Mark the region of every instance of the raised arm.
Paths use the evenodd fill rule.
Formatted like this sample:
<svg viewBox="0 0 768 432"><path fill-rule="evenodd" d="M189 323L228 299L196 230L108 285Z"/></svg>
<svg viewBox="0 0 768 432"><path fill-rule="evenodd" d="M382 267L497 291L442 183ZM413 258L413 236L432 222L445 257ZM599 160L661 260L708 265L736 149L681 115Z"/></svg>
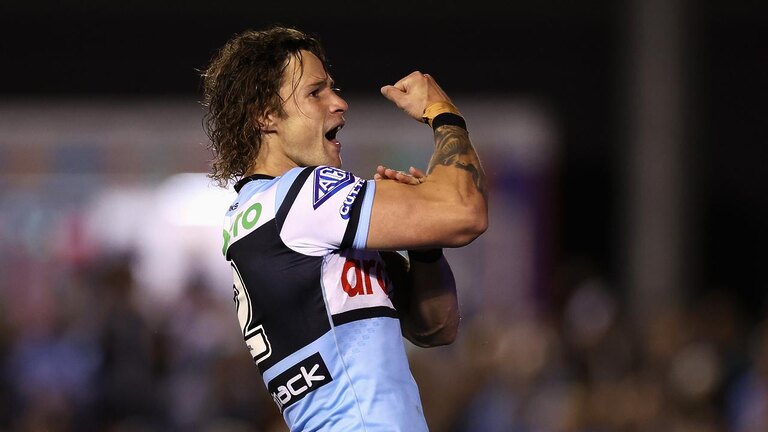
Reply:
<svg viewBox="0 0 768 432"><path fill-rule="evenodd" d="M449 344L455 339L459 321L459 310L455 282L451 269L439 248L464 246L484 232L487 226L487 198L485 176L478 157L470 141L464 122L446 94L429 75L414 72L391 86L384 86L381 93L419 122L426 116L434 130L435 148L427 169L427 176L412 168L409 177L381 167L377 171L377 181L366 248L375 249L409 249L410 263L405 262L397 253L382 252L389 274L395 284L392 300L398 311L402 325L403 335L415 344L423 347Z"/></svg>
<svg viewBox="0 0 768 432"><path fill-rule="evenodd" d="M484 232L487 226L487 200L485 174L465 128L441 120L457 118L449 113L435 116L434 131L435 149L428 166L426 180L416 186L392 181L377 182L366 248L379 250L418 249L465 246ZM431 76L415 72L398 81L395 85L382 87L382 94L415 119L422 121L426 109L434 107L441 103L453 104Z"/></svg>

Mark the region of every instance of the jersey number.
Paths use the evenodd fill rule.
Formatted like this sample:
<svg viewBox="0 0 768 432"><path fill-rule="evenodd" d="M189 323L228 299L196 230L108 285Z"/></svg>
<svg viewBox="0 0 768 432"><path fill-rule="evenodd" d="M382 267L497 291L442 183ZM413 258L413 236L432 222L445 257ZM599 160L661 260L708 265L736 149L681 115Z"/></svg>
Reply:
<svg viewBox="0 0 768 432"><path fill-rule="evenodd" d="M261 324L257 325L254 317L251 299L247 289L245 287L239 271L236 266L232 263L234 286L233 284L235 306L236 305L238 319L241 326L246 344L254 360L257 364L270 356L271 352L271 347L265 331Z"/></svg>

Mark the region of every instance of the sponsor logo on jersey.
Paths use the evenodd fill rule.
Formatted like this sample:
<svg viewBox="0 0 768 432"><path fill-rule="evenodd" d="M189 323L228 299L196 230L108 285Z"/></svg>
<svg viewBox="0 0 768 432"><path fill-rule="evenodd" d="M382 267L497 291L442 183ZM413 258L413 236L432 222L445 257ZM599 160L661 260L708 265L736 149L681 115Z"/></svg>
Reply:
<svg viewBox="0 0 768 432"><path fill-rule="evenodd" d="M323 167L315 170L314 183L313 204L313 208L316 209L329 198L344 187L352 183L353 177L351 173L331 167Z"/></svg>
<svg viewBox="0 0 768 432"><path fill-rule="evenodd" d="M233 239L236 239L240 233L240 229L248 231L255 227L262 213L262 204L257 202L235 216L233 222L228 230L226 229L223 230L223 236L224 244L222 250L223 255L225 255L229 245Z"/></svg>
<svg viewBox="0 0 768 432"><path fill-rule="evenodd" d="M370 295L374 293L372 280L372 276L374 276L379 289L383 292L384 295L388 295L388 287L387 276L382 262L372 259L360 259L348 258L344 264L341 275L341 286L345 293L350 297L354 297L358 295Z"/></svg>
<svg viewBox="0 0 768 432"><path fill-rule="evenodd" d="M333 381L327 367L319 353L314 353L305 359L299 362L271 380L267 385L268 389L271 394L281 413L287 408L303 398L313 391Z"/></svg>
<svg viewBox="0 0 768 432"><path fill-rule="evenodd" d="M343 219L347 220L350 216L352 205L357 197L362 187L365 182L365 180L361 178L356 183L346 197L339 211L340 214Z"/></svg>

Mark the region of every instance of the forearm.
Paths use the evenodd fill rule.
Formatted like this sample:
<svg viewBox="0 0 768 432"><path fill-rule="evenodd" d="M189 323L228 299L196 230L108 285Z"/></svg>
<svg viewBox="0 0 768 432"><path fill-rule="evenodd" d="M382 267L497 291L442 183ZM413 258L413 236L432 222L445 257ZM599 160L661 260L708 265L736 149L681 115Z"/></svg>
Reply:
<svg viewBox="0 0 768 432"><path fill-rule="evenodd" d="M477 154L471 143L464 119L448 96L430 75L415 71L391 86L384 86L381 90L383 95L392 101L415 120L425 122L434 129L435 148L428 167L428 175L419 188L435 202L448 205L461 221L459 227L465 224L460 235L471 241L487 229L487 203L486 178ZM432 182L433 188L427 187Z"/></svg>
<svg viewBox="0 0 768 432"><path fill-rule="evenodd" d="M428 175L425 182L440 187L444 197L450 204L451 212L463 221L460 226L464 226L470 241L485 231L487 224L487 187L485 174L476 151L472 144L462 116L451 113L444 113L437 116L432 123L434 130L435 148L427 169Z"/></svg>
<svg viewBox="0 0 768 432"><path fill-rule="evenodd" d="M397 178L398 182L379 182L376 187L375 197L372 207L366 248L374 250L399 250L411 248L444 247L462 247L472 242L487 229L488 221L486 177L476 151L472 145L463 118L445 93L428 74L423 74L417 71L410 74L393 85L382 86L381 93L416 120L428 123L434 129L435 147L427 169L428 175L413 182L405 180L403 173L395 177L384 168L378 173L380 178Z"/></svg>
<svg viewBox="0 0 768 432"><path fill-rule="evenodd" d="M409 276L411 287L409 294L409 329L414 339L429 346L451 343L455 338L459 322L459 309L454 276L446 259L442 255L437 261L418 259L415 253L411 253ZM479 231L484 231L487 224L487 204L486 177L476 152L472 145L466 128L454 125L441 125L434 129L435 150L430 160L427 171L429 180L442 183L454 188L470 211L469 217L477 219L483 227Z"/></svg>
<svg viewBox="0 0 768 432"><path fill-rule="evenodd" d="M487 206L487 187L485 174L476 151L472 144L467 130L459 126L453 125L441 125L434 129L435 148L427 169L427 173L433 181L439 181L451 185L464 200L477 202L484 207ZM447 169L437 169L443 166Z"/></svg>

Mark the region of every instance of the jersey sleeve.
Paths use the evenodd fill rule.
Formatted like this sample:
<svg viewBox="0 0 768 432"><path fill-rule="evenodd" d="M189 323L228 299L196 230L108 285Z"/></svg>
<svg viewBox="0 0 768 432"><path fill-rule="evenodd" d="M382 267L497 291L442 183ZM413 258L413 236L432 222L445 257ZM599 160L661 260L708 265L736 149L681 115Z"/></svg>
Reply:
<svg viewBox="0 0 768 432"><path fill-rule="evenodd" d="M281 179L276 198L277 212L275 218L281 238L285 244L293 250L306 255L321 256L326 254L330 251L347 248L363 249L366 243L376 182L356 177L352 173L332 167L321 166L317 167L298 168L290 171Z"/></svg>

